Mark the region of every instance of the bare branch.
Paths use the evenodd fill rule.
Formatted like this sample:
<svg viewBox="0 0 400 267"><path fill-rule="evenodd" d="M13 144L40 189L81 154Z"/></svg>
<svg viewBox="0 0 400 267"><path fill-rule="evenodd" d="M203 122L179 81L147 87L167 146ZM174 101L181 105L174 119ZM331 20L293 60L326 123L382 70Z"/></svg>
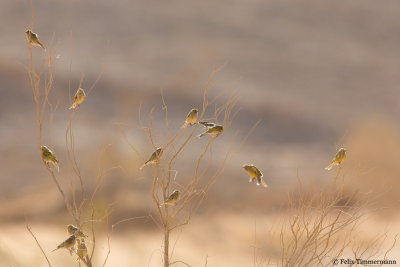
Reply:
<svg viewBox="0 0 400 267"><path fill-rule="evenodd" d="M26 223L26 228L34 239L37 245L41 251L42 254L45 258L49 267L53 267L52 266L46 254L43 249L38 240L31 229L31 227L27 224Z"/></svg>

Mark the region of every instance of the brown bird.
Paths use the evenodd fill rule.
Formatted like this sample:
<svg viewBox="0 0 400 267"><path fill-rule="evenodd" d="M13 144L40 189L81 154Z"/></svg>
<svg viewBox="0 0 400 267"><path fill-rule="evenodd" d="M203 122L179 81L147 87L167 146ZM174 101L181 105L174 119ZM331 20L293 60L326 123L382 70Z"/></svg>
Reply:
<svg viewBox="0 0 400 267"><path fill-rule="evenodd" d="M76 237L80 237L87 238L88 236L84 234L80 229L75 226L71 224L70 224L67 226L67 230L70 235L75 235Z"/></svg>
<svg viewBox="0 0 400 267"><path fill-rule="evenodd" d="M336 154L332 160L331 164L329 164L326 168L325 166L325 170L330 170L335 166L340 165L346 158L346 154L347 150L344 148L340 148L338 152Z"/></svg>
<svg viewBox="0 0 400 267"><path fill-rule="evenodd" d="M87 248L85 244L84 240L78 240L78 244L76 253L78 256L77 261L83 260L88 254Z"/></svg>
<svg viewBox="0 0 400 267"><path fill-rule="evenodd" d="M258 186L261 185L265 187L267 187L267 185L263 178L263 174L262 173L257 167L252 164L246 164L242 165L242 167L249 175L250 177L249 182L253 182L256 181Z"/></svg>
<svg viewBox="0 0 400 267"><path fill-rule="evenodd" d="M52 251L52 252L59 249L64 248L69 250L71 254L71 251L74 246L76 242L76 238L75 235L71 235L69 238L64 241L59 245L58 244L57 248Z"/></svg>
<svg viewBox="0 0 400 267"><path fill-rule="evenodd" d="M186 118L185 122L182 127L183 128L187 127L189 124L190 126L197 123L198 115L198 109L191 109Z"/></svg>
<svg viewBox="0 0 400 267"><path fill-rule="evenodd" d="M58 172L59 170L59 162L54 153L47 147L43 145L39 148L41 149L42 159L49 168L50 163L51 164L53 164L57 169Z"/></svg>
<svg viewBox="0 0 400 267"><path fill-rule="evenodd" d="M33 32L29 29L25 31L27 38L28 42L33 46L37 46L43 48L45 50L46 50L43 44L40 42L37 34Z"/></svg>
<svg viewBox="0 0 400 267"><path fill-rule="evenodd" d="M174 190L172 194L170 194L164 202L164 203L160 205L160 207L164 205L169 206L175 206L176 204L179 200L179 199L181 192L178 190Z"/></svg>
<svg viewBox="0 0 400 267"><path fill-rule="evenodd" d="M212 137L216 137L222 133L223 131L223 126L219 125L217 125L207 128L207 130L199 135L198 137L203 137L205 135L211 135Z"/></svg>
<svg viewBox="0 0 400 267"><path fill-rule="evenodd" d="M163 153L163 149L164 148L160 147L155 150L150 157L144 164L140 169L140 170L144 168L146 166L152 164L158 164Z"/></svg>
<svg viewBox="0 0 400 267"><path fill-rule="evenodd" d="M74 109L76 108L85 101L86 97L86 95L83 89L79 87L74 97L73 103L69 109Z"/></svg>

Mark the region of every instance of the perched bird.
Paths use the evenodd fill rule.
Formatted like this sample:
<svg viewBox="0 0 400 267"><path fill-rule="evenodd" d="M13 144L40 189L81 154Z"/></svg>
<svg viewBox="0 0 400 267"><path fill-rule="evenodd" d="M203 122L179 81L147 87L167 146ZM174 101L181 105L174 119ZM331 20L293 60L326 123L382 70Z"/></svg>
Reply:
<svg viewBox="0 0 400 267"><path fill-rule="evenodd" d="M203 137L203 136L208 134L209 135L214 136L212 137L216 137L223 132L223 126L219 125L216 125L208 128L206 128L208 129L197 137Z"/></svg>
<svg viewBox="0 0 400 267"><path fill-rule="evenodd" d="M26 33L28 42L33 46L37 46L43 48L45 50L46 50L43 44L39 41L38 36L37 34L28 29L24 32Z"/></svg>
<svg viewBox="0 0 400 267"><path fill-rule="evenodd" d="M41 149L43 162L44 161L48 167L50 163L54 165L57 169L59 172L59 167L58 163L59 163L55 155L50 149L43 145L40 147Z"/></svg>
<svg viewBox="0 0 400 267"><path fill-rule="evenodd" d="M182 126L182 128L184 128L188 126L189 124L190 126L197 123L198 117L198 109L191 109L186 118L185 122Z"/></svg>
<svg viewBox="0 0 400 267"><path fill-rule="evenodd" d="M68 233L71 235L75 235L76 237L80 237L87 238L88 236L84 234L80 229L75 226L71 224L70 223L67 227Z"/></svg>
<svg viewBox="0 0 400 267"><path fill-rule="evenodd" d="M61 248L65 248L69 250L70 250L70 254L71 252L71 250L74 246L76 242L76 238L75 235L71 235L69 238L64 241L59 245L58 244L57 248L52 251L52 252L56 250Z"/></svg>
<svg viewBox="0 0 400 267"><path fill-rule="evenodd" d="M84 241L82 240L78 240L78 244L76 253L78 256L77 261L83 260L88 254L87 249L87 248Z"/></svg>
<svg viewBox="0 0 400 267"><path fill-rule="evenodd" d="M265 187L267 187L267 185L263 178L262 179L263 175L261 172L257 167L252 164L246 164L242 165L242 167L249 175L250 177L249 182L253 182L256 181L258 186L261 185Z"/></svg>
<svg viewBox="0 0 400 267"><path fill-rule="evenodd" d="M344 148L340 148L338 152L336 154L332 160L331 164L330 164L324 169L327 170L331 170L334 166L339 165L346 159L346 153L348 151Z"/></svg>
<svg viewBox="0 0 400 267"><path fill-rule="evenodd" d="M205 127L212 127L216 126L216 124L212 122L204 121L198 122L204 126Z"/></svg>
<svg viewBox="0 0 400 267"><path fill-rule="evenodd" d="M160 147L155 150L150 157L144 164L140 169L140 170L144 168L146 166L151 164L155 164L159 163L159 161L161 157L163 152L163 148Z"/></svg>
<svg viewBox="0 0 400 267"><path fill-rule="evenodd" d="M160 205L160 207L164 205L166 205L175 206L176 204L179 200L179 199L181 192L178 190L174 190L172 194L170 194L164 202L164 203Z"/></svg>
<svg viewBox="0 0 400 267"><path fill-rule="evenodd" d="M74 97L73 103L69 109L74 109L76 108L85 101L86 97L86 95L83 89L79 87Z"/></svg>

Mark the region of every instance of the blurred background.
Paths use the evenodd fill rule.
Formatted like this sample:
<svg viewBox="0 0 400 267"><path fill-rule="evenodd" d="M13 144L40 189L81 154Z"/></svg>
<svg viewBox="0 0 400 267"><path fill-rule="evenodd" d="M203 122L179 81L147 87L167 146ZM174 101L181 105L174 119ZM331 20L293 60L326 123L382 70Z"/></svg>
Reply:
<svg viewBox="0 0 400 267"><path fill-rule="evenodd" d="M220 69L213 77L209 94L211 99L218 97L215 105L222 105L232 97L238 98L232 125L216 140L214 165L219 165L228 150L234 154L191 223L173 237L178 240L174 257L198 266L203 265L208 255L208 266L251 266L255 228L259 230L260 239L277 224L275 218L285 211L288 194L302 184L315 190L330 183L335 176L341 177L347 188L373 193L380 207L386 208L369 223L371 227L388 228L391 234L399 230L398 206L399 202L400 112L400 36L400 2L393 0L381 2L370 0L338 1L329 2L313 0L299 1L276 0L220 1L142 1L120 0L58 1L42 0L20 1L2 0L0 4L0 29L2 33L0 49L0 149L2 156L0 163L0 256L4 259L0 266L46 266L39 250L25 228L26 220L30 223L46 251L50 251L65 238L65 225L71 222L58 191L41 162L34 103L28 77L29 51L24 32L28 28L39 34L40 39L55 55L55 83L50 98L53 110L45 116L44 141L60 159L60 182L68 192L73 171L68 159L65 142L72 97L79 85L86 90L95 85L75 116L73 127L77 157L87 189L94 190L99 169L120 166L107 174L98 201L99 206L116 205L110 221L149 214L154 205L149 195L151 170L137 170L154 150L140 126L149 123L149 113L153 110L156 145L163 145L170 136L180 128L190 108L201 108L204 88L215 70ZM151 222L127 222L112 234L109 266L159 266L162 236ZM193 163L206 141L199 138L177 163L177 180L185 181L190 174ZM265 189L247 182L248 178L241 168L243 163L253 163L262 170L269 187ZM348 159L340 170L324 171L326 166L340 147L348 148ZM67 266L73 261L65 250L50 253L50 259L58 266ZM45 65L46 52L34 46L33 57L38 70ZM102 260L107 252L105 236L99 240L98 262ZM206 113L206 117L213 117L213 104ZM276 256L276 247L267 252ZM167 112L169 128L164 127Z"/></svg>

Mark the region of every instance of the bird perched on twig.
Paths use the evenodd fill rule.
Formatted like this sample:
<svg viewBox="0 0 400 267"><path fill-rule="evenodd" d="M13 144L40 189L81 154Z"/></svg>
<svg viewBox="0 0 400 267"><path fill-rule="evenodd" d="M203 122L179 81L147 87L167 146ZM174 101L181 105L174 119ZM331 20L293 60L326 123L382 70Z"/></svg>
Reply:
<svg viewBox="0 0 400 267"><path fill-rule="evenodd" d="M223 126L219 125L215 125L211 127L208 127L206 131L200 134L198 137L203 137L205 135L210 135L214 137L216 137L222 133L223 131Z"/></svg>
<svg viewBox="0 0 400 267"><path fill-rule="evenodd" d="M87 238L88 236L83 233L80 229L75 226L71 224L70 223L67 227L68 233L71 235L75 235L76 237L80 237Z"/></svg>
<svg viewBox="0 0 400 267"><path fill-rule="evenodd" d="M202 124L204 127L208 128L206 127L212 127L216 126L216 124L212 122L204 121L202 121L198 123Z"/></svg>
<svg viewBox="0 0 400 267"><path fill-rule="evenodd" d="M59 172L59 167L58 163L59 163L55 155L50 149L43 145L39 148L41 148L43 162L44 161L48 167L50 163L54 165L57 169Z"/></svg>
<svg viewBox="0 0 400 267"><path fill-rule="evenodd" d="M76 253L78 256L77 261L83 260L88 254L87 248L85 244L84 240L78 240L78 244Z"/></svg>
<svg viewBox="0 0 400 267"><path fill-rule="evenodd" d="M146 166L152 164L158 164L162 155L163 151L163 148L160 147L155 150L150 157L144 164L140 169L140 170L144 168Z"/></svg>
<svg viewBox="0 0 400 267"><path fill-rule="evenodd" d="M198 109L191 109L186 118L185 122L182 126L181 128L186 128L189 124L190 126L196 124L198 119Z"/></svg>
<svg viewBox="0 0 400 267"><path fill-rule="evenodd" d="M71 251L74 246L76 242L76 238L75 235L72 235L64 241L59 245L58 244L57 248L52 251L52 252L59 249L64 248L70 251L71 255L72 253L72 251Z"/></svg>
<svg viewBox="0 0 400 267"><path fill-rule="evenodd" d="M164 205L169 206L175 206L176 204L179 200L179 199L181 192L178 190L176 190L172 192L173 193L169 195L166 199L163 204L160 205L160 207Z"/></svg>
<svg viewBox="0 0 400 267"><path fill-rule="evenodd" d="M267 187L267 185L263 178L263 174L262 173L257 167L252 164L245 164L241 166L249 175L250 177L249 182L254 182L255 180L258 186L261 185L265 187Z"/></svg>
<svg viewBox="0 0 400 267"><path fill-rule="evenodd" d="M76 108L85 101L86 97L86 95L83 89L82 88L78 88L76 94L75 93L73 103L69 109L74 109Z"/></svg>
<svg viewBox="0 0 400 267"><path fill-rule="evenodd" d="M33 46L37 46L43 48L45 50L46 50L43 44L40 42L37 34L33 32L29 29L25 31L27 38L28 42Z"/></svg>
<svg viewBox="0 0 400 267"><path fill-rule="evenodd" d="M346 158L346 154L347 150L344 148L340 148L338 152L336 154L332 160L331 164L329 164L326 168L325 166L325 170L330 170L335 166L340 165Z"/></svg>

